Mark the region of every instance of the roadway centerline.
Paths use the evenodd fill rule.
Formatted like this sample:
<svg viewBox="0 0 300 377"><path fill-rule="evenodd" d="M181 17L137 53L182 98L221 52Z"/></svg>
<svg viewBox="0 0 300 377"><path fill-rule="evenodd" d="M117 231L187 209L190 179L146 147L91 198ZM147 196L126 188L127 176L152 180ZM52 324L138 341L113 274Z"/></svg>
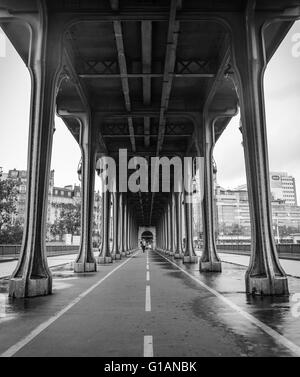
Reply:
<svg viewBox="0 0 300 377"><path fill-rule="evenodd" d="M11 357L13 356L39 335L51 325L66 313L73 307L77 304L84 298L87 296L99 286L108 278L114 273L130 261L138 253L135 253L127 259L122 263L111 271L96 283L89 288L78 296L69 304L61 310L44 322L38 326L33 330L26 336L14 345L9 348L4 352L0 356L1 357Z"/></svg>
<svg viewBox="0 0 300 377"><path fill-rule="evenodd" d="M146 273L146 281L150 281L150 273L148 270Z"/></svg>
<svg viewBox="0 0 300 377"><path fill-rule="evenodd" d="M153 357L153 337L149 335L145 336L144 337L144 357Z"/></svg>
<svg viewBox="0 0 300 377"><path fill-rule="evenodd" d="M156 253L166 260L171 264L188 276L195 282L199 285L204 288L222 301L250 322L267 334L271 337L276 341L290 350L299 357L300 355L300 347L298 346L270 327L252 315L246 312L237 305L230 300L225 297L220 293L207 285L184 269L160 253L156 251Z"/></svg>
<svg viewBox="0 0 300 377"><path fill-rule="evenodd" d="M148 284L146 287L146 292L145 307L145 311L147 312L151 312L151 294L150 287Z"/></svg>

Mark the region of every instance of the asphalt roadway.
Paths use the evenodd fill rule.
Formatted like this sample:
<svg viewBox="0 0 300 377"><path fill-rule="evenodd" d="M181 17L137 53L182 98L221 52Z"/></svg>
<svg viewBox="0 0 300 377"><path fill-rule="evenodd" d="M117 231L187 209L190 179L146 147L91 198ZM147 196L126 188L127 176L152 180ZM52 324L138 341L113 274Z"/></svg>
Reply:
<svg viewBox="0 0 300 377"><path fill-rule="evenodd" d="M300 314L295 307L295 296L300 290L300 279L289 277L291 297L246 297L244 283L245 267L223 262L223 272L219 274L199 273L197 264L183 265L181 261L175 261L156 251L145 252L137 251L130 257L106 266L99 266L98 272L90 274L74 274L71 264L53 268L54 290L51 296L20 300L13 300L7 297L8 279L0 279L0 357L23 356L62 356L129 357L246 356L300 356Z"/></svg>

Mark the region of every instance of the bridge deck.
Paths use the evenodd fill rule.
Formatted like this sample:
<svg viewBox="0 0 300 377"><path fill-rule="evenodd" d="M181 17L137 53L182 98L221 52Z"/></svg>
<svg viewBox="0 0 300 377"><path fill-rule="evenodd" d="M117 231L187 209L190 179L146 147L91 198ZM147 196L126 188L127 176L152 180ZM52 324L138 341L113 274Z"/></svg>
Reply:
<svg viewBox="0 0 300 377"><path fill-rule="evenodd" d="M69 264L54 268L54 292L53 296L17 301L10 301L7 296L7 280L1 280L0 303L0 353L9 356L120 356L137 357L146 355L163 356L267 356L300 354L300 335L299 320L293 316L291 297L271 297L257 298L247 297L244 292L244 281L245 267L223 262L223 274L200 274L196 265L184 265L180 262L170 261L156 251L143 254L139 251L131 258L100 268L97 273L84 276L74 274ZM289 277L289 284L292 295L300 291L300 279ZM147 274L147 259L149 263L149 274Z"/></svg>

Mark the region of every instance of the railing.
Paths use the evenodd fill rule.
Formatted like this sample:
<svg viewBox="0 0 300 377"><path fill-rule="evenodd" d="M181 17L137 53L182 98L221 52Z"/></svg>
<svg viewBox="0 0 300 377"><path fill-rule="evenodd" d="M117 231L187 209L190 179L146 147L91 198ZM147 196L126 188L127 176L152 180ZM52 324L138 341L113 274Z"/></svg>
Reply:
<svg viewBox="0 0 300 377"><path fill-rule="evenodd" d="M281 256L290 257L295 257L300 259L300 244L277 244L276 247L277 247L278 255ZM233 253L237 253L246 255L250 255L251 245L249 244L217 244L217 247L219 251L232 251Z"/></svg>
<svg viewBox="0 0 300 377"><path fill-rule="evenodd" d="M79 249L79 247L77 246L61 245L47 245L46 247L47 255L50 256L56 256L60 255L77 253ZM20 253L21 245L0 245L0 258L7 258L16 259L18 258Z"/></svg>

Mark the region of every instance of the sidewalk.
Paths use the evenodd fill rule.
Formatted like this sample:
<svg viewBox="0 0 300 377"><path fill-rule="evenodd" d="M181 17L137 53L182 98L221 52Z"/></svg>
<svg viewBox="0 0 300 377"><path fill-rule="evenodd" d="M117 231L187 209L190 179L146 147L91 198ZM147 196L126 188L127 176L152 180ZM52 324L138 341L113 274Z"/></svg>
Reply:
<svg viewBox="0 0 300 377"><path fill-rule="evenodd" d="M58 256L48 257L48 264L50 268L53 267L68 263L73 262L77 255L77 253L75 254L62 255ZM0 278L2 278L10 276L13 272L17 264L17 260L13 260L13 261L4 262L0 263Z"/></svg>
<svg viewBox="0 0 300 377"><path fill-rule="evenodd" d="M220 256L221 260L225 262L237 264L237 265L248 266L250 261L250 257L248 256L242 255L230 254L219 252L218 255ZM300 261L296 260L284 259L280 258L280 262L285 271L288 275L300 278Z"/></svg>

